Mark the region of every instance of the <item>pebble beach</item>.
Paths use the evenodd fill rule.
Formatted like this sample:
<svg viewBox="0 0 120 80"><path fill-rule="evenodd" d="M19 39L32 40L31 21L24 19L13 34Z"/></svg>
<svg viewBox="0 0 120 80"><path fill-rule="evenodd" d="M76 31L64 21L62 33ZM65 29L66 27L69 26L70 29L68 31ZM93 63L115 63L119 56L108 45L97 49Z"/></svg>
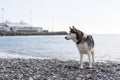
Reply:
<svg viewBox="0 0 120 80"><path fill-rule="evenodd" d="M89 69L88 66L88 62L85 62L84 65L84 69L80 69L79 67L80 65L78 61L72 60L65 61L54 59L21 59L8 59L4 58L3 60L1 57L0 62L0 80L120 80L120 63L116 62L107 61L103 62L96 62L93 69Z"/></svg>

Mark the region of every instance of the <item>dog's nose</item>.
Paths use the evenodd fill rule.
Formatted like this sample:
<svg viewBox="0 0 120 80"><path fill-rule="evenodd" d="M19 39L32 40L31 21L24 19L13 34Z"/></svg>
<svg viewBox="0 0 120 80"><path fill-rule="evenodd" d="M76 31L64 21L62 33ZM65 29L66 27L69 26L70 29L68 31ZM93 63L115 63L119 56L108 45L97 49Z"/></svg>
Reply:
<svg viewBox="0 0 120 80"><path fill-rule="evenodd" d="M69 40L67 39L69 38L65 37L66 40Z"/></svg>
<svg viewBox="0 0 120 80"><path fill-rule="evenodd" d="M67 39L67 37L64 38Z"/></svg>

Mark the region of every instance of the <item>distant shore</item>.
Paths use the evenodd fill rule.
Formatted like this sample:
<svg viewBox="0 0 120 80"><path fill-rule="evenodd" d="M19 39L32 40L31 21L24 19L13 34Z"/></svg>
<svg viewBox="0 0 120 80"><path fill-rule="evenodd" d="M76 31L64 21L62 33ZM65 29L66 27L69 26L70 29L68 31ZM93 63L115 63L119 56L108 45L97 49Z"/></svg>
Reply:
<svg viewBox="0 0 120 80"><path fill-rule="evenodd" d="M34 35L66 35L68 33L64 31L59 31L61 32L0 32L0 36L21 36Z"/></svg>
<svg viewBox="0 0 120 80"><path fill-rule="evenodd" d="M88 69L88 64L89 63L85 62L84 67L84 69L80 69L79 67L80 65L78 61L71 60L67 61L63 61L54 59L42 59L44 60L36 59L2 59L1 57L0 62L0 80L120 80L120 65L119 63L111 62L112 61L104 62L96 62L94 66L96 67L92 69Z"/></svg>

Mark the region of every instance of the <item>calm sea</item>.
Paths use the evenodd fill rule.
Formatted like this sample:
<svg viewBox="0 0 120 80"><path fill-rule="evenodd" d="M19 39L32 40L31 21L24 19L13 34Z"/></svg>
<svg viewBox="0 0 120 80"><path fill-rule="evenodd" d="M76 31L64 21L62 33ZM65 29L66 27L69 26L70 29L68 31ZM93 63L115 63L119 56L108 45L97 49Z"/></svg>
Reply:
<svg viewBox="0 0 120 80"><path fill-rule="evenodd" d="M0 57L3 58L53 58L65 60L79 60L79 53L76 46L74 42L70 40L69 41L64 39L65 35L63 36L0 36ZM120 59L120 35L93 35L93 37L95 41L95 60L100 61L106 60L119 61ZM88 56L86 55L84 55L84 60L87 60Z"/></svg>

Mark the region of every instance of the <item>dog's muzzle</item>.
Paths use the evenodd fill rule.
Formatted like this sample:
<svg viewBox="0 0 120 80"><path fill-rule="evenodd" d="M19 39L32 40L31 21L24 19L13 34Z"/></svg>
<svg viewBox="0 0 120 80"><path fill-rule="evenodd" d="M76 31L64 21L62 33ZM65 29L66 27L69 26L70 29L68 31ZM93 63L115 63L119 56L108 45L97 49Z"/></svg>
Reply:
<svg viewBox="0 0 120 80"><path fill-rule="evenodd" d="M65 38L66 40L70 40L66 37Z"/></svg>

